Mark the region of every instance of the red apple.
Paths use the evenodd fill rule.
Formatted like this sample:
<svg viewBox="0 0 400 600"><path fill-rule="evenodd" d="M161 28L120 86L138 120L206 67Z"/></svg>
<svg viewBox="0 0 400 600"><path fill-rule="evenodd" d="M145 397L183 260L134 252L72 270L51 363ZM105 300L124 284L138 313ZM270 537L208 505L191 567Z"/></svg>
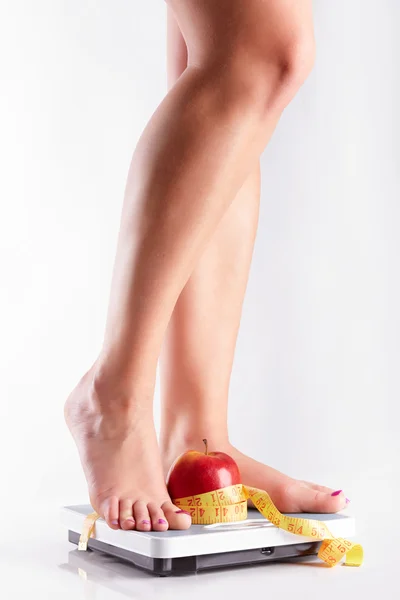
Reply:
<svg viewBox="0 0 400 600"><path fill-rule="evenodd" d="M222 452L208 452L207 440L205 438L205 453L193 450L188 451L179 456L170 468L167 478L167 485L169 494L172 499L176 499L200 494L212 491L229 486L241 483L241 478L238 466L234 460L228 455Z"/></svg>

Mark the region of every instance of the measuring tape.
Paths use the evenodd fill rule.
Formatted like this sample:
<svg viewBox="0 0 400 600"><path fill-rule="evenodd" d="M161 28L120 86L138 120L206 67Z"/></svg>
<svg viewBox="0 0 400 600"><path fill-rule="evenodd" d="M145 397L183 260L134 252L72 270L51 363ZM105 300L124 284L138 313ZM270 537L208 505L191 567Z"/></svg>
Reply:
<svg viewBox="0 0 400 600"><path fill-rule="evenodd" d="M342 538L335 538L331 533L325 523L319 520L302 518L284 515L277 509L267 492L253 487L237 484L199 495L176 499L172 502L179 508L188 512L192 519L192 524L203 525L217 523L226 523L245 520L247 516L247 500L251 499L255 507L260 511L263 516L277 527L293 534L310 538L316 541L322 541L318 555L328 566L336 566L345 555L345 566L360 566L363 561L363 550L361 546ZM88 540L94 533L95 522L100 516L96 513L92 513L86 517L77 550L86 551L88 544Z"/></svg>
<svg viewBox="0 0 400 600"><path fill-rule="evenodd" d="M193 524L200 524L225 523L245 520L247 516L247 500L251 499L254 505L263 515L267 519L277 527L293 534L311 538L316 541L323 541L317 556L330 566L335 566L346 555L345 565L350 566L361 566L363 559L363 551L362 547L342 538L335 538L331 533L325 523L319 520L294 517L284 515L277 509L267 492L253 487L238 484L210 492L185 498L173 499L173 503L180 508L187 511L191 516Z"/></svg>

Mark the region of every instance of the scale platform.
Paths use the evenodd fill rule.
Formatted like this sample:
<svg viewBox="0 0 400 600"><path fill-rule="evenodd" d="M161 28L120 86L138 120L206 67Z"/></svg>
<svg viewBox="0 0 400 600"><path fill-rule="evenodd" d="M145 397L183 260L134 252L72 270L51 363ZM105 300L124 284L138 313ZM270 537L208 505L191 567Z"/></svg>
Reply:
<svg viewBox="0 0 400 600"><path fill-rule="evenodd" d="M259 564L314 555L318 553L320 542L315 542L312 538L302 537L279 529L267 520L256 509L248 508L248 517L245 521L207 525L193 525L186 531L147 532L112 530L102 518L96 522L95 536L89 540L89 550L99 551L126 561L137 567L159 576L190 573L217 568ZM332 534L336 537L352 537L355 532L354 518L343 513L333 514L293 514L292 516L326 521ZM62 523L68 528L68 540L77 545L85 517L93 511L91 505L78 505L63 508L61 514Z"/></svg>

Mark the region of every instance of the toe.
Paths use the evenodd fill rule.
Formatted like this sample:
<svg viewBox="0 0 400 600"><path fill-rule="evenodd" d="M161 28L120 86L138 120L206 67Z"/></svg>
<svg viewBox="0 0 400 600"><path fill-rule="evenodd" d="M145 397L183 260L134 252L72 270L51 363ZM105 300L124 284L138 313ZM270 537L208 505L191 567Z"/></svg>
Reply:
<svg viewBox="0 0 400 600"><path fill-rule="evenodd" d="M335 513L346 507L346 497L342 491L335 495L331 493L308 487L300 482L296 482L288 491L294 504L298 505L300 511L306 512L323 513Z"/></svg>
<svg viewBox="0 0 400 600"><path fill-rule="evenodd" d="M340 495L344 492L342 490L338 490L336 491L332 488L315 484L310 482L302 482L304 483L309 487L315 490L327 493L328 494L335 497ZM345 503L347 508L350 503L350 499L346 497L345 498Z"/></svg>
<svg viewBox="0 0 400 600"><path fill-rule="evenodd" d="M136 501L133 506L133 514L135 521L136 525L136 529L140 531L151 531L151 522L149 512L146 503L142 501Z"/></svg>
<svg viewBox="0 0 400 600"><path fill-rule="evenodd" d="M101 504L101 513L109 526L113 529L119 529L119 500L115 495L104 500Z"/></svg>
<svg viewBox="0 0 400 600"><path fill-rule="evenodd" d="M155 531L164 531L168 529L168 522L166 519L164 512L160 506L156 503L150 502L147 506L152 524L152 529Z"/></svg>
<svg viewBox="0 0 400 600"><path fill-rule="evenodd" d="M126 530L131 530L135 528L135 521L133 517L133 504L131 499L123 499L125 500L120 500L119 505L119 520L121 529Z"/></svg>
<svg viewBox="0 0 400 600"><path fill-rule="evenodd" d="M186 511L182 511L179 507L175 506L171 501L166 501L162 506L164 513L169 525L169 529L179 530L183 530L188 529L191 525L191 517Z"/></svg>
<svg viewBox="0 0 400 600"><path fill-rule="evenodd" d="M330 494L334 493L335 489L324 486L315 484L316 483L305 481L300 482L302 483L308 487L317 491L319 491Z"/></svg>

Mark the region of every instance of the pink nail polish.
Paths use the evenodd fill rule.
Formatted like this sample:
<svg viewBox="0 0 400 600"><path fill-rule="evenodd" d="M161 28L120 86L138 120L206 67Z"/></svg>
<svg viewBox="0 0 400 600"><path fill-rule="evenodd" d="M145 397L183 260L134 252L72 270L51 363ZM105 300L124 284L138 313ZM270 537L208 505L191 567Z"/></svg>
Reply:
<svg viewBox="0 0 400 600"><path fill-rule="evenodd" d="M118 520L113 520L112 519L111 524L117 526L115 525L119 525L119 524Z"/></svg>
<svg viewBox="0 0 400 600"><path fill-rule="evenodd" d="M350 499L346 497L346 503L350 503Z"/></svg>
<svg viewBox="0 0 400 600"><path fill-rule="evenodd" d="M151 524L149 520L142 520L142 524L148 525Z"/></svg>
<svg viewBox="0 0 400 600"><path fill-rule="evenodd" d="M342 491L343 490L338 490L334 492L330 495L333 496L338 496Z"/></svg>
<svg viewBox="0 0 400 600"><path fill-rule="evenodd" d="M163 519L160 518L158 521L159 524L167 524L167 521Z"/></svg>
<svg viewBox="0 0 400 600"><path fill-rule="evenodd" d="M174 512L177 514L185 514L191 516L189 512L184 510L179 510Z"/></svg>

